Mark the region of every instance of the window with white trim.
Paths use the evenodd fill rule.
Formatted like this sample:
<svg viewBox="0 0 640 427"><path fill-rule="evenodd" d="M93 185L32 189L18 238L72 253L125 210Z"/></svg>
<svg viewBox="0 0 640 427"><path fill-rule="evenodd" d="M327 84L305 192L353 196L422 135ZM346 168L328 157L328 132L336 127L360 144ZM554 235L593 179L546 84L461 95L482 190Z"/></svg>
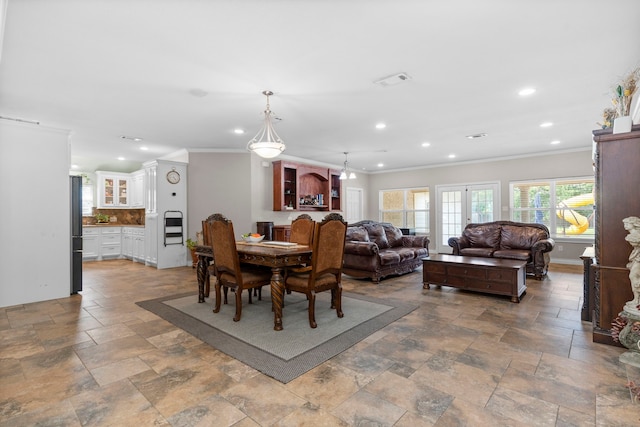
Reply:
<svg viewBox="0 0 640 427"><path fill-rule="evenodd" d="M578 177L557 179L513 182L510 183L510 200L511 220L519 222L540 223L546 225L549 229L552 237L567 239L594 239L594 177Z"/></svg>
<svg viewBox="0 0 640 427"><path fill-rule="evenodd" d="M82 216L91 216L93 213L94 202L93 199L94 189L92 184L83 183L82 188Z"/></svg>
<svg viewBox="0 0 640 427"><path fill-rule="evenodd" d="M384 222L388 222L400 228L408 228L415 231L416 234L421 235L429 234L429 188L416 188L412 189L381 190L379 194L379 213L380 221Z"/></svg>

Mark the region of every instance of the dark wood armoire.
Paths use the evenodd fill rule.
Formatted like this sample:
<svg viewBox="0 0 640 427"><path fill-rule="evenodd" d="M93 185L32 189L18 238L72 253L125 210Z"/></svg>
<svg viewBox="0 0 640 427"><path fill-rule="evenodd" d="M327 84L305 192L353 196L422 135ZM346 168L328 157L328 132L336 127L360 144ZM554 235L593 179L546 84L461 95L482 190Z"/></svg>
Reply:
<svg viewBox="0 0 640 427"><path fill-rule="evenodd" d="M615 344L610 333L611 323L622 310L625 303L633 299L628 270L626 266L632 248L625 240L627 232L624 228L622 220L630 216L640 216L640 125L634 125L631 132L613 134L611 129L593 130L593 139L596 145L594 158L595 176L595 264L591 266L594 296L593 301L593 341L608 344ZM585 287L591 286L585 282Z"/></svg>

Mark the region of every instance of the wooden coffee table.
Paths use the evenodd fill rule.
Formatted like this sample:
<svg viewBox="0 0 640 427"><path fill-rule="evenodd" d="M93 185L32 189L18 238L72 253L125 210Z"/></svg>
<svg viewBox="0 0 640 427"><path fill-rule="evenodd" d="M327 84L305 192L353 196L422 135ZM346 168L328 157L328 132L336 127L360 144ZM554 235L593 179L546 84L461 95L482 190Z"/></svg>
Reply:
<svg viewBox="0 0 640 427"><path fill-rule="evenodd" d="M476 257L470 257L440 254L435 254L428 257L423 258L423 289L429 289L430 285L449 286L467 290L510 296L513 303L520 303L520 297L526 292L526 262L522 261Z"/></svg>

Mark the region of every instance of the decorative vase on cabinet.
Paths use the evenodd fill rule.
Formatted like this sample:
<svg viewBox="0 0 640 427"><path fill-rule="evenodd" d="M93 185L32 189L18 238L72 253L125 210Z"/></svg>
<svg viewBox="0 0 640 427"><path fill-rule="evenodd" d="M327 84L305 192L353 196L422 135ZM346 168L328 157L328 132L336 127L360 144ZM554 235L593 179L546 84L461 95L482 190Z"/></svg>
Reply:
<svg viewBox="0 0 640 427"><path fill-rule="evenodd" d="M614 134L630 132L632 128L632 120L631 116L622 116L614 119L613 132Z"/></svg>

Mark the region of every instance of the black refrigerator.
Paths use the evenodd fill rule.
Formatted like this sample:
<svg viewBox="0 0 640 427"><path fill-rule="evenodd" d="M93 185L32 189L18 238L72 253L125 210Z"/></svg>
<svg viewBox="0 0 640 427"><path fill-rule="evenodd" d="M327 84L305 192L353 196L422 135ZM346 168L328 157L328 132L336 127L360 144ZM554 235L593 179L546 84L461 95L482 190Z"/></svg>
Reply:
<svg viewBox="0 0 640 427"><path fill-rule="evenodd" d="M76 294L82 290L82 251L83 247L82 234L82 176L70 176L70 190L71 212L71 275L70 294Z"/></svg>

